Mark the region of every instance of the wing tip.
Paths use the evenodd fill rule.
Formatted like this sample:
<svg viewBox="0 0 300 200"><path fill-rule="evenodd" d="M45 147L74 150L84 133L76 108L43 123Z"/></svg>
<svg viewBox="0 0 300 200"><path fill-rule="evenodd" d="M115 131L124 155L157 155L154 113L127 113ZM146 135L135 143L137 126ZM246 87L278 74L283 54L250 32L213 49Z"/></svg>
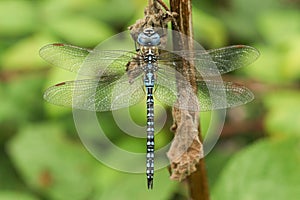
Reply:
<svg viewBox="0 0 300 200"><path fill-rule="evenodd" d="M65 46L65 44L59 43L51 43L53 44L49 44L45 45L42 47L41 48L39 51L39 53L40 57L41 57L45 60L47 61L47 57L45 55L44 57L44 52L45 52L51 47L55 46L60 47L61 46Z"/></svg>

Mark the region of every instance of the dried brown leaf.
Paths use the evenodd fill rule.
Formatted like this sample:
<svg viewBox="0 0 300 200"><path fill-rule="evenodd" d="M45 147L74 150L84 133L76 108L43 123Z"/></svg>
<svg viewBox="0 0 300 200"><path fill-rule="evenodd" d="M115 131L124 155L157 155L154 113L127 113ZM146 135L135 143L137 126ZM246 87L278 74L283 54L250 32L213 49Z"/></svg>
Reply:
<svg viewBox="0 0 300 200"><path fill-rule="evenodd" d="M179 113L176 107L173 111L173 119L175 119L175 123L173 127L176 129L175 136L173 140L169 151L167 154L171 164L170 169L171 167L171 179L180 181L184 179L192 173L197 170L196 166L200 159L203 158L203 151L202 144L199 139L198 134L198 130L199 120L198 113L191 112L182 110Z"/></svg>

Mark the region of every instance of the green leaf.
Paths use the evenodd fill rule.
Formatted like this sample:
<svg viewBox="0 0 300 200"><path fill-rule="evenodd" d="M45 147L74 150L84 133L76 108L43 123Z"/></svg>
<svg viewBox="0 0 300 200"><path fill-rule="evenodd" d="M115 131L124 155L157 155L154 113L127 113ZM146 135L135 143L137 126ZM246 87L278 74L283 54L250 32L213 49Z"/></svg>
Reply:
<svg viewBox="0 0 300 200"><path fill-rule="evenodd" d="M300 22L299 24L300 15L299 10L286 9L282 9L280 10L272 10L264 12L259 18L258 22L259 28L260 33L261 33L263 38L270 44L284 44L288 41L290 41L294 39L299 38L300 30Z"/></svg>
<svg viewBox="0 0 300 200"><path fill-rule="evenodd" d="M254 199L261 200L281 200L283 199L296 200L300 198L300 173L299 169L300 161L300 150L299 152L300 140L299 136L294 138L284 138L273 140L262 140L238 153L229 161L228 165L224 168L221 176L212 191L213 200L250 200Z"/></svg>
<svg viewBox="0 0 300 200"><path fill-rule="evenodd" d="M120 27L125 27L130 23L128 23L133 17L136 13L143 13L146 3L145 1L127 0L128 1L120 0L111 0L109 1L104 1L104 3L102 6L94 7L90 10L90 13L97 16L100 20L105 22L111 26L109 27L115 27L116 29L120 29Z"/></svg>
<svg viewBox="0 0 300 200"><path fill-rule="evenodd" d="M70 141L63 137L61 128L52 124L41 124L39 125L32 125L22 129L19 133L8 145L8 151L19 172L23 177L27 185L33 189L45 195L50 199L75 199L73 200L87 199L92 191L92 187L90 174L94 163L87 151L84 150L81 143L75 143Z"/></svg>
<svg viewBox="0 0 300 200"><path fill-rule="evenodd" d="M61 37L66 41L72 44L75 44L79 46L91 46L89 47L96 46L100 42L106 39L111 36L112 36L112 32L110 28L105 24L87 17L72 15L52 21L49 25L55 32L55 33Z"/></svg>
<svg viewBox="0 0 300 200"><path fill-rule="evenodd" d="M206 168L208 169L207 172L210 187L213 187L218 180L218 178L224 167L228 162L230 157L231 157L233 151L235 151L234 147L233 146L233 150L226 149L225 152L223 148L214 148L205 158ZM230 147L231 148L232 144Z"/></svg>
<svg viewBox="0 0 300 200"><path fill-rule="evenodd" d="M200 115L201 132L203 138L205 138L207 135L209 129L212 124L211 123L212 117L212 113L210 112L201 112Z"/></svg>
<svg viewBox="0 0 300 200"><path fill-rule="evenodd" d="M18 200L16 199L21 200L37 200L39 199L31 195L24 193L13 191L0 191L0 200Z"/></svg>
<svg viewBox="0 0 300 200"><path fill-rule="evenodd" d="M297 36L298 37L291 37L289 41L286 41L283 47L282 48L285 53L281 63L281 71L285 79L292 81L296 81L299 80L300 76L300 61L299 57L300 51L300 39L299 34L300 36L300 30Z"/></svg>
<svg viewBox="0 0 300 200"><path fill-rule="evenodd" d="M30 37L20 40L16 43L15 44L10 46L3 54L3 60L1 64L2 64L4 69L8 70L15 69L23 69L21 70L30 69L28 70L35 69L42 69L39 67L43 66L46 66L45 62L41 59L38 52L41 47L50 41L56 40L52 37L45 35L41 34L37 34Z"/></svg>
<svg viewBox="0 0 300 200"><path fill-rule="evenodd" d="M14 170L12 163L11 163L9 158L4 150L5 149L0 148L0 173L0 191L3 190L9 190L22 189L23 186ZM0 138L4 136L3 135L1 132ZM0 200L1 198L1 191L0 193ZM4 180L6 181L1 181Z"/></svg>
<svg viewBox="0 0 300 200"><path fill-rule="evenodd" d="M89 13L89 9L93 8L95 9L103 7L104 1L94 0L75 0L77 1L71 0L49 0L47 1L41 1L40 4L40 10L42 14L43 12L43 19L47 21L50 21L56 19L60 19L68 15L77 13L78 15L85 14Z"/></svg>
<svg viewBox="0 0 300 200"><path fill-rule="evenodd" d="M257 61L256 61L248 67L245 67L243 70L246 74L250 76L254 79L259 80L266 83L274 83L278 84L283 85L287 83L292 83L300 78L300 74L300 67L299 69L300 62L298 58L300 51L299 44L300 46L300 39L292 38L281 45L270 46L266 45L255 46L261 52L260 56Z"/></svg>
<svg viewBox="0 0 300 200"><path fill-rule="evenodd" d="M40 119L41 115L42 102L41 100L42 96L40 92L42 83L43 81L41 77L31 75L20 77L20 74L18 79L13 81L8 84L6 83L1 85L0 90L1 97L0 112L0 123L5 121L7 123L8 121L12 122L12 127L15 128L16 124L27 123L31 120Z"/></svg>
<svg viewBox="0 0 300 200"><path fill-rule="evenodd" d="M15 36L23 35L32 31L36 25L35 14L34 8L29 1L21 0L2 0L0 3L0 35L12 37Z"/></svg>
<svg viewBox="0 0 300 200"><path fill-rule="evenodd" d="M147 190L146 175L144 174L128 174L122 173L115 177L114 181L105 182L100 185L105 184L105 186L103 190L95 195L94 196L93 200L114 200L118 199L127 200L137 199L150 200L161 200L170 199L173 193L177 187L177 182L169 180L169 174L167 169L163 169L155 172L154 185L153 190ZM100 181L103 177L103 171L101 171L101 175L99 174L98 180ZM111 172L107 171L106 175L109 173L117 173L115 172Z"/></svg>
<svg viewBox="0 0 300 200"><path fill-rule="evenodd" d="M261 1L259 0L254 0L250 1L246 0L230 0L229 4L231 8L223 11L221 14L222 21L224 21L231 31L234 39L239 41L243 39L243 40L252 41L259 37L256 27L256 23L258 18L264 13L274 9L278 8L278 1L270 0ZM216 14L219 14L218 10Z"/></svg>
<svg viewBox="0 0 300 200"><path fill-rule="evenodd" d="M281 83L283 78L283 77L280 71L281 66L280 63L282 56L282 55L277 52L273 49L272 51L266 46L257 46L257 48L260 52L261 54L257 61L256 61L250 66L244 68L243 71L248 75L254 79L269 83Z"/></svg>
<svg viewBox="0 0 300 200"><path fill-rule="evenodd" d="M221 20L219 20L197 9L193 9L193 18L194 26L195 40L199 42L206 45L210 48L216 48L224 45L227 41L227 34L225 28L222 24Z"/></svg>
<svg viewBox="0 0 300 200"><path fill-rule="evenodd" d="M276 92L268 94L264 99L264 102L269 111L266 116L265 122L267 130L268 130L269 134L276 135L296 135L300 136L299 129L300 131L300 123L299 125L300 117L300 93L297 91L279 91L281 92Z"/></svg>

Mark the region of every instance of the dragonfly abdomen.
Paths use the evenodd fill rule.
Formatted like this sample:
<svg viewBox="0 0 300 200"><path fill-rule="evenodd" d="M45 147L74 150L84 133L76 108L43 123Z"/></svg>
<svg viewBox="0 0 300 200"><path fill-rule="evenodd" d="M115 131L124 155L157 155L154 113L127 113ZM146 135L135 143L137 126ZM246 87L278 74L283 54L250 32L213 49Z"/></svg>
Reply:
<svg viewBox="0 0 300 200"><path fill-rule="evenodd" d="M146 101L147 107L147 146L146 167L146 172L148 184L148 189L152 189L153 185L154 167L154 101L153 97L154 79L154 75L152 70L151 69L152 67L150 63L148 63L148 69L145 75L144 83L146 88L147 98L147 103Z"/></svg>
<svg viewBox="0 0 300 200"><path fill-rule="evenodd" d="M146 171L148 184L148 188L151 189L152 189L153 185L154 167L154 108L153 91L153 87L149 86L151 87L146 87L147 91L147 147L146 166Z"/></svg>

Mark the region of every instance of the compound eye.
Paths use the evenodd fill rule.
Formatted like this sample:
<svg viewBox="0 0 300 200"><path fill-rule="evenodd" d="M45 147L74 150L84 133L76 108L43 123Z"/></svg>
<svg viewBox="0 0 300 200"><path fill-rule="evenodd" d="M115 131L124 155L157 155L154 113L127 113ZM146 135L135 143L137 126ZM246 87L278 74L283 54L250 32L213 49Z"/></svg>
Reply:
<svg viewBox="0 0 300 200"><path fill-rule="evenodd" d="M155 34L151 36L151 41L152 45L159 45L160 43L160 38L159 34L155 33Z"/></svg>
<svg viewBox="0 0 300 200"><path fill-rule="evenodd" d="M139 34L137 40L138 43L143 46L154 46L160 44L160 38L159 34L155 32L152 29L153 33L148 33L148 30L145 30L145 31Z"/></svg>
<svg viewBox="0 0 300 200"><path fill-rule="evenodd" d="M140 34L139 35L137 41L139 44L144 46L149 45L150 42L151 44L151 39L147 36L142 33Z"/></svg>

